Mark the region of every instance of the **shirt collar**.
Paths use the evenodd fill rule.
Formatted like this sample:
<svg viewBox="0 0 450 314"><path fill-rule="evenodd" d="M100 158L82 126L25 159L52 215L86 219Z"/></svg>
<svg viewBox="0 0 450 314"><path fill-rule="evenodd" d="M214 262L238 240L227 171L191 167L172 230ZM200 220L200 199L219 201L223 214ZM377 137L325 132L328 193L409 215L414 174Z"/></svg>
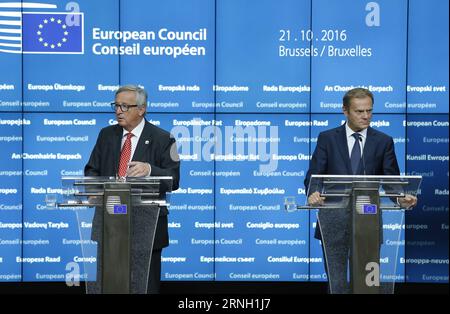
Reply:
<svg viewBox="0 0 450 314"><path fill-rule="evenodd" d="M348 123L345 123L346 134L347 138L352 137L352 134L355 133L348 125ZM364 140L367 136L367 128L356 133L359 133L362 137Z"/></svg>
<svg viewBox="0 0 450 314"><path fill-rule="evenodd" d="M131 131L136 138L139 138L143 131L143 129L145 125L146 120L143 118L139 124ZM123 133L122 137L129 133L127 130L123 129Z"/></svg>

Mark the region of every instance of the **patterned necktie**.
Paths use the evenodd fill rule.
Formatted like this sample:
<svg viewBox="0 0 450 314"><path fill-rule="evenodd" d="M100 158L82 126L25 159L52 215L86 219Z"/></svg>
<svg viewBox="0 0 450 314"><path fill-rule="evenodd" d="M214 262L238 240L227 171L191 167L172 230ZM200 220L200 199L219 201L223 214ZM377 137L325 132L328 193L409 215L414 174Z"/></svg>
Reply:
<svg viewBox="0 0 450 314"><path fill-rule="evenodd" d="M128 166L128 162L130 161L131 153L131 137L134 135L131 133L127 133L127 137L124 144L121 152L119 164L118 175L120 177L125 177Z"/></svg>
<svg viewBox="0 0 450 314"><path fill-rule="evenodd" d="M351 158L350 156L353 174L357 174L361 158L361 154L360 141L360 134L358 133L354 133L351 135L355 138L355 142L351 152Z"/></svg>

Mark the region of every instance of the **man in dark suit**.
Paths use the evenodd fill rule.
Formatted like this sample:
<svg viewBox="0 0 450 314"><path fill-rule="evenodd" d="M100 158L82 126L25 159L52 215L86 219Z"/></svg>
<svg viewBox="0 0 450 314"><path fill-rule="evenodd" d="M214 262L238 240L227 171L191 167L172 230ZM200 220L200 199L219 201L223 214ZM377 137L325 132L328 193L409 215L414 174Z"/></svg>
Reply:
<svg viewBox="0 0 450 314"><path fill-rule="evenodd" d="M370 127L374 100L373 95L368 89L356 88L347 92L343 98L343 112L347 119L346 123L342 126L320 133L317 142L304 183L307 191L308 191L311 174L356 175L399 175L400 173L394 149L394 143L391 137ZM347 267L350 239L350 208L334 210L319 209L318 220L316 228L315 237L321 239L325 265L329 281L329 293L346 293L350 292L347 280ZM309 191L308 203L313 206L321 206L325 200L318 191ZM416 197L410 195L397 199L400 206L407 208L415 205L417 201Z"/></svg>
<svg viewBox="0 0 450 314"><path fill-rule="evenodd" d="M180 165L175 140L168 132L148 122L145 118L147 106L147 92L138 86L128 85L119 88L115 94L115 100L112 107L116 114L117 124L112 126L106 127L101 130L84 172L86 176L107 176L134 177L157 176L169 176L173 177L172 190L178 189L179 183L179 169ZM162 248L169 246L167 208L163 207L160 212L155 237L152 254L147 293L158 293L160 285L161 259ZM96 210L93 222L92 233L93 240L99 241L101 237L102 214L100 210Z"/></svg>

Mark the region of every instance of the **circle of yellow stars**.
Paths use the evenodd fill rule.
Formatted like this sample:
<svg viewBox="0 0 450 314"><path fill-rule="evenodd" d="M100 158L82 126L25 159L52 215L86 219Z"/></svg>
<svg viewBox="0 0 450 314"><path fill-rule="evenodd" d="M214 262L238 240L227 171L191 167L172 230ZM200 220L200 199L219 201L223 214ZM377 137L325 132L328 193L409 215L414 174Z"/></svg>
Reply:
<svg viewBox="0 0 450 314"><path fill-rule="evenodd" d="M38 25L39 30L37 32L38 37L38 41L42 43L44 47L51 47L49 48L54 49L57 47L62 47L63 43L67 42L67 37L65 37L69 35L69 33L67 30L67 25L60 19L56 19L53 17L49 18L51 19L44 19L42 23ZM45 25L47 25L50 23L56 23L60 25L63 30L63 35L62 39L55 44L56 43L50 43L44 40L42 32L44 29Z"/></svg>

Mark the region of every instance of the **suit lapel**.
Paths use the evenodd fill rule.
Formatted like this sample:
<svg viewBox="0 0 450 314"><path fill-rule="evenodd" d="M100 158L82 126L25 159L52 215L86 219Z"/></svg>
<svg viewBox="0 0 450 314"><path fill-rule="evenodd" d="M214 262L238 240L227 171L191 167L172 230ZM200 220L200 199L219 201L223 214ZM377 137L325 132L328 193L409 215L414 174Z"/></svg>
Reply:
<svg viewBox="0 0 450 314"><path fill-rule="evenodd" d="M377 135L370 126L367 130L367 136L363 151L363 154L365 162L367 168L368 160L370 161L375 155L376 150L377 146ZM371 170L366 168L366 174L371 174Z"/></svg>
<svg viewBox="0 0 450 314"><path fill-rule="evenodd" d="M345 124L338 128L337 131L337 142L338 148L347 171L347 173L352 174L351 163L348 151L348 145L347 141L345 128Z"/></svg>
<svg viewBox="0 0 450 314"><path fill-rule="evenodd" d="M137 145L137 146L132 159L134 161L145 161L149 158L145 158L145 157L150 146L151 140L152 142L151 135L150 124L146 121L145 120L145 124Z"/></svg>
<svg viewBox="0 0 450 314"><path fill-rule="evenodd" d="M113 161L113 164L115 168L112 172L117 173L120 156L121 148L121 144L123 133L123 128L117 125L117 128L115 128L114 133L114 137L112 140Z"/></svg>

